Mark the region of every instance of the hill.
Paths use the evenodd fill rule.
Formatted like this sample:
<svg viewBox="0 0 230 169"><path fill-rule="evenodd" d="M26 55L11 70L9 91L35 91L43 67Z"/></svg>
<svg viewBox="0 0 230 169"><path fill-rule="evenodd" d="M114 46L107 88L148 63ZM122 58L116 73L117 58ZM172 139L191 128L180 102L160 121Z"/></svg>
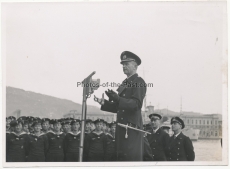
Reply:
<svg viewBox="0 0 230 169"><path fill-rule="evenodd" d="M50 117L50 114L52 114L52 118L60 118L71 110L76 110L79 114L82 110L82 105L69 100L63 99L58 98L42 94L29 91L25 91L25 90L12 87L6 87L6 116L14 115L15 117L15 112L20 111L21 111L21 115L25 116L46 117ZM103 113L98 107L89 105L87 107L87 112L90 113L104 114Z"/></svg>

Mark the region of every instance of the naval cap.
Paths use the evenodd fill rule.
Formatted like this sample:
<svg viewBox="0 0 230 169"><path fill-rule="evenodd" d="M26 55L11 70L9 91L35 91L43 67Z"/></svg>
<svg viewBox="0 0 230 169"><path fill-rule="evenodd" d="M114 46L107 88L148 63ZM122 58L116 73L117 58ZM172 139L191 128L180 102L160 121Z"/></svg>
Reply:
<svg viewBox="0 0 230 169"><path fill-rule="evenodd" d="M152 118L159 118L159 120L163 117L161 115L156 113L153 113L149 115L150 120Z"/></svg>
<svg viewBox="0 0 230 169"><path fill-rule="evenodd" d="M181 125L182 125L182 130L185 126L184 121L180 118L176 116L177 117L173 117L171 120L171 124L174 122L176 122Z"/></svg>
<svg viewBox="0 0 230 169"><path fill-rule="evenodd" d="M121 62L120 63L122 64L124 62L134 61L138 64L136 65L139 65L141 64L141 60L137 55L133 53L128 51L123 51L125 52L122 52L120 58L121 58Z"/></svg>
<svg viewBox="0 0 230 169"><path fill-rule="evenodd" d="M99 122L103 122L104 124L104 120L102 119L98 119L94 121L94 125L95 124Z"/></svg>

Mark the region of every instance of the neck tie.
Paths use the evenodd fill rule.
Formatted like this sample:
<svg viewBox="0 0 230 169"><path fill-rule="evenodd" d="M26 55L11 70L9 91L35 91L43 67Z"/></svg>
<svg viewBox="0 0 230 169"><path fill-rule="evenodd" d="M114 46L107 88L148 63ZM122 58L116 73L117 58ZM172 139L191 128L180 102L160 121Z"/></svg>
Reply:
<svg viewBox="0 0 230 169"><path fill-rule="evenodd" d="M174 139L176 139L176 135L174 135Z"/></svg>

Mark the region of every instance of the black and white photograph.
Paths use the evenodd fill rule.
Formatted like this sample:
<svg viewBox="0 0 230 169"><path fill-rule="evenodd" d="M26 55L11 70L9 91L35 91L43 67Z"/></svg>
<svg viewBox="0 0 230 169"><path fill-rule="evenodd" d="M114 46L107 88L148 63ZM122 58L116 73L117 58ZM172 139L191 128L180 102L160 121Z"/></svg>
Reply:
<svg viewBox="0 0 230 169"><path fill-rule="evenodd" d="M37 1L15 2L1 2L1 20L2 120L2 161L4 167L85 166L152 166L159 165L171 166L175 165L224 166L228 165L229 152L228 119L228 64L227 1L96 1L68 1L53 2Z"/></svg>

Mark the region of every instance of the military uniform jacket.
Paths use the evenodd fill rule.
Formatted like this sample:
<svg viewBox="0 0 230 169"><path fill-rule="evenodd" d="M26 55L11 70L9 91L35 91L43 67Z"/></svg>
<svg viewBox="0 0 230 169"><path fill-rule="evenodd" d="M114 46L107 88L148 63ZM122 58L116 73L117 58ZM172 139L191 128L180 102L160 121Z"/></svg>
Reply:
<svg viewBox="0 0 230 169"><path fill-rule="evenodd" d="M120 97L119 103L116 103L105 100L105 104L101 106L101 110L110 112L117 113L117 123L125 124L131 124L135 127L141 129L143 128L143 123L142 119L141 110L143 102L146 92L146 88L144 80L136 74L134 74L123 82L121 86L117 90ZM118 161L142 161L143 157L143 135L141 132L135 131L131 129L128 129L128 138L124 138L126 133L125 129L117 125L116 130L116 150L118 154Z"/></svg>
<svg viewBox="0 0 230 169"><path fill-rule="evenodd" d="M18 135L14 132L12 132L7 136L6 141L6 161L9 162L22 162L26 160L26 156L28 156L28 135L24 132Z"/></svg>
<svg viewBox="0 0 230 169"><path fill-rule="evenodd" d="M115 161L116 159L115 144L115 137L113 137L110 133L106 133L107 138L106 149L105 161Z"/></svg>
<svg viewBox="0 0 230 169"><path fill-rule="evenodd" d="M64 142L65 134L61 132L60 134L57 134L53 132L50 132L45 135L48 137L49 146L48 153L57 154L64 154Z"/></svg>
<svg viewBox="0 0 230 169"><path fill-rule="evenodd" d="M170 137L169 145L168 146L166 150L166 154L168 162L169 161L194 161L195 159L195 155L193 145L189 137L185 136L182 132L174 139L174 136Z"/></svg>
<svg viewBox="0 0 230 169"><path fill-rule="evenodd" d="M46 156L48 149L49 145L48 144L48 140L47 136L43 133L42 133L38 136L37 136L34 134L32 134L28 135L29 139L29 156L44 156L42 157Z"/></svg>
<svg viewBox="0 0 230 169"><path fill-rule="evenodd" d="M78 134L72 134L74 133L70 132L66 134L64 141L64 152L67 153L79 153L80 139L80 132L76 133Z"/></svg>
<svg viewBox="0 0 230 169"><path fill-rule="evenodd" d="M166 161L166 157L165 153L166 147L168 143L169 139L169 136L163 129L159 128L156 133L153 133L153 130L151 130L152 135L148 134L147 137L147 138L151 148L153 157L153 161Z"/></svg>
<svg viewBox="0 0 230 169"><path fill-rule="evenodd" d="M104 133L98 134L94 133L96 132L91 132L93 133L88 134L85 139L85 148L84 152L86 157L85 157L87 161L90 161L96 159L104 160L106 151L107 137Z"/></svg>

